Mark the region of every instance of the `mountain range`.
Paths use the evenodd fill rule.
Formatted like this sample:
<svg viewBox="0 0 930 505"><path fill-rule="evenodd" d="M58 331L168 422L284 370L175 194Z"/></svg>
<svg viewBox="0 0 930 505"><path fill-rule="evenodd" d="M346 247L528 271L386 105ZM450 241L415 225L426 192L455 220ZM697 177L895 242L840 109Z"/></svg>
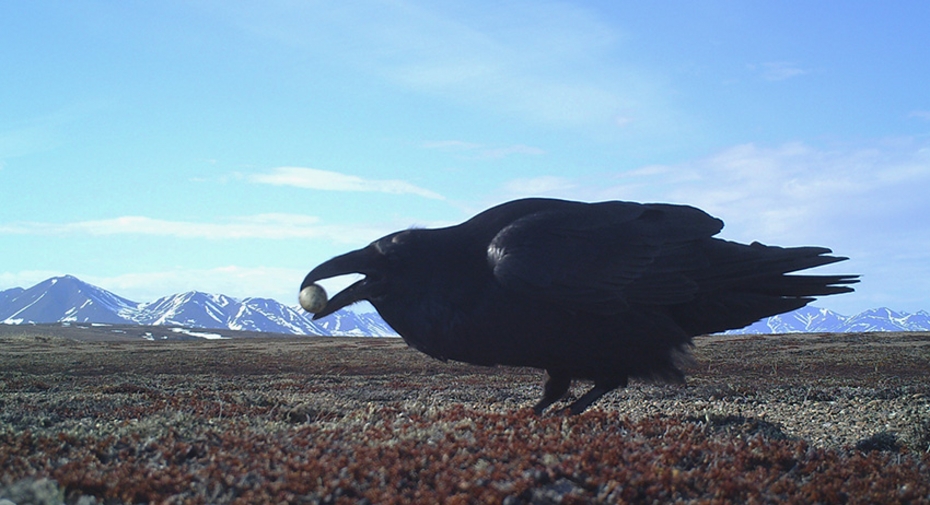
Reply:
<svg viewBox="0 0 930 505"><path fill-rule="evenodd" d="M375 313L366 313L344 310L315 322L311 315L297 306L288 306L268 298L247 298L239 300L220 294L211 294L195 291L166 296L148 303L140 303L126 299L72 276L62 276L48 279L28 289L16 288L0 291L0 324L35 324L65 322L109 324L133 324L153 326L177 326L193 328L224 329L303 335L397 336L395 332Z"/></svg>
<svg viewBox="0 0 930 505"><path fill-rule="evenodd" d="M16 288L0 291L0 324L35 324L65 322L109 324L129 324L252 331L302 335L347 336L397 336L396 332L374 312L341 311L316 321L298 306L288 306L268 298L247 298L240 300L219 294L211 294L194 291L167 296L148 303L135 302L67 275L48 279L27 289ZM930 315L925 311L910 314L885 308L871 309L853 316L845 316L826 309L808 306L795 311L761 320L745 328L725 332L735 334L826 332L930 331Z"/></svg>

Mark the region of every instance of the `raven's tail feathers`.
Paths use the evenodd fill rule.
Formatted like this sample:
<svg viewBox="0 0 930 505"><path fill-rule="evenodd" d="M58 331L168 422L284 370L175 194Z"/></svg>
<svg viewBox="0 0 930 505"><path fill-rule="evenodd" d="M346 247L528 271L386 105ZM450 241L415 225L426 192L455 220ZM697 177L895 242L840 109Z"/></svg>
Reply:
<svg viewBox="0 0 930 505"><path fill-rule="evenodd" d="M794 272L843 261L845 257L828 255L833 251L820 247L805 247L785 248L765 245L755 242L748 246L727 241L714 241L707 252L711 258L718 255L726 261L711 261L715 268L706 270L698 281L706 295L691 302L674 307L675 319L681 322L692 335L711 333L744 327L760 319L801 308L813 301L813 297L852 292L850 285L859 282L857 275L790 275Z"/></svg>

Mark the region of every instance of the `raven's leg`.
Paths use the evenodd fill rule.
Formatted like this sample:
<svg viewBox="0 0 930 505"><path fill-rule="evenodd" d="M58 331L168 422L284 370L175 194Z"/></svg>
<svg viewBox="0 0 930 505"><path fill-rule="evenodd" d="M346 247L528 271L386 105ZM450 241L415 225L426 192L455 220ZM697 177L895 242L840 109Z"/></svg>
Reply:
<svg viewBox="0 0 930 505"><path fill-rule="evenodd" d="M574 416L584 411L592 404L605 394L619 387L625 387L627 384L627 377L620 378L600 379L595 381L595 386L579 398L568 407L569 413Z"/></svg>
<svg viewBox="0 0 930 505"><path fill-rule="evenodd" d="M547 370L547 380L544 386L544 393L543 398L532 408L538 416L548 407L563 397L567 393L571 383L571 377L560 373Z"/></svg>

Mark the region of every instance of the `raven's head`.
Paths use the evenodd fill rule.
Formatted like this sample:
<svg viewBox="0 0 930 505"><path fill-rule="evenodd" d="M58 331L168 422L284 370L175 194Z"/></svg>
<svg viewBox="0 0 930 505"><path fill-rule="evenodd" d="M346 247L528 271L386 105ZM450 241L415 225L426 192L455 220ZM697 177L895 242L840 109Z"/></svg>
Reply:
<svg viewBox="0 0 930 505"><path fill-rule="evenodd" d="M377 240L366 247L333 258L321 264L310 271L301 285L301 291L320 280L353 273L366 276L333 296L322 309L314 314L313 319L318 319L331 314L342 308L362 300L370 301L377 306L377 300L390 292L392 286L398 279L407 280L405 265L410 264L409 258L414 257L413 236L427 230L406 230L389 235Z"/></svg>

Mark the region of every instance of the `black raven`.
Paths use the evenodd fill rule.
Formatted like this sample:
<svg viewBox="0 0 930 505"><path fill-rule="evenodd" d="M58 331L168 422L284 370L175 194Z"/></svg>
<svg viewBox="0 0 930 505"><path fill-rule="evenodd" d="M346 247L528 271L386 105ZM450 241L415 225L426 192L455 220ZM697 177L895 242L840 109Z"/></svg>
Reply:
<svg viewBox="0 0 930 505"><path fill-rule="evenodd" d="M459 225L437 229L407 229L378 239L366 247L329 260L310 271L301 285L302 291L322 279L356 272L365 277L332 297L313 319L321 318L359 300L368 300L409 345L433 357L483 365L533 366L548 371L543 397L534 407L538 414L565 395L574 379L593 380L594 387L568 407L572 413L580 413L604 394L626 384L630 377L681 382L684 377L677 363L694 336L743 327L759 319L803 307L815 296L850 292L857 275L785 275L797 271L847 259L828 255L832 250L819 247L780 248L754 243L748 245L712 238L723 228L723 222L691 206L613 201L594 203L534 198L510 201L485 211Z"/></svg>

